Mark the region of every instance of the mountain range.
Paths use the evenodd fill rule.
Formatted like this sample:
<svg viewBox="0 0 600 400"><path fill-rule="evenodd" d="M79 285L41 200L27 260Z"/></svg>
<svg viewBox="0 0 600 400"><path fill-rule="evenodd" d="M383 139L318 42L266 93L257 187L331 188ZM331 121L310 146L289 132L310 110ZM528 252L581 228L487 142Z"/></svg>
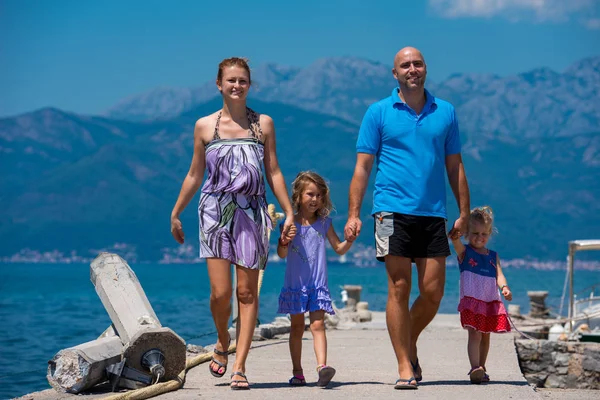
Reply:
<svg viewBox="0 0 600 400"><path fill-rule="evenodd" d="M4 210L0 217L0 256L7 256L25 248L84 252L122 242L135 246L142 260L158 260L163 248L176 246L169 233L169 214L191 160L194 120L220 108L221 101L213 81L194 88L160 88L125 99L99 116L84 116L51 107L0 120L0 206ZM464 158L471 191L472 205L491 204L496 214L497 234L492 245L502 256L512 258L562 259L566 254L568 240L600 237L600 56L581 60L560 73L543 68L508 76L455 74L440 82L428 82L428 91L455 104L460 124ZM330 181L336 210L334 221L341 235L347 209L347 192L355 161L355 143L361 118L369 104L390 94L395 85L390 66L355 57L322 59L303 69L269 64L254 69L250 106L273 117L277 131L278 155L288 185L299 170L314 169ZM181 217L190 243L197 241L196 197ZM370 186L361 212L366 225L360 240L366 245L373 245L370 211L372 191ZM456 205L448 189L449 219L456 218Z"/></svg>

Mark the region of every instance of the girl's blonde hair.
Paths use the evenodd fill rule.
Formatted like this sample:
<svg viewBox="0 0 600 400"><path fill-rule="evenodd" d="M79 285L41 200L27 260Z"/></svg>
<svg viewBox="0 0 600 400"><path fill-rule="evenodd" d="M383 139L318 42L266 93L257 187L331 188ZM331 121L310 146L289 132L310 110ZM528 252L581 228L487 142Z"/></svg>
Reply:
<svg viewBox="0 0 600 400"><path fill-rule="evenodd" d="M488 206L480 206L482 207L477 207L471 210L470 214L469 223L469 231L471 222L477 222L489 228L490 233L497 232L493 225L494 221L494 217L492 208Z"/></svg>
<svg viewBox="0 0 600 400"><path fill-rule="evenodd" d="M297 175L292 184L292 205L294 209L294 212L298 212L300 208L301 199L306 186L309 182L315 184L322 196L322 206L316 213L318 217L327 218L333 209L333 205L330 198L330 190L325 180L321 176L314 172L310 171L302 171Z"/></svg>

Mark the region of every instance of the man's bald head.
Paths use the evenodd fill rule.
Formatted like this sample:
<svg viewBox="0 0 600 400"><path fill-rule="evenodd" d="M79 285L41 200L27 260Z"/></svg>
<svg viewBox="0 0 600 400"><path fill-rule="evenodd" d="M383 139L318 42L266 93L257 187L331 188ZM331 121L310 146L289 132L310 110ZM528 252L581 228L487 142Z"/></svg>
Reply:
<svg viewBox="0 0 600 400"><path fill-rule="evenodd" d="M427 69L423 55L419 50L413 47L405 47L398 52L394 59L394 67L392 71L395 79L398 81L399 86L403 93L407 91L415 91L413 90L423 91L427 73Z"/></svg>
<svg viewBox="0 0 600 400"><path fill-rule="evenodd" d="M420 59L425 65L425 61L423 56L421 52L417 49L413 47L408 46L408 47L403 48L395 55L394 60L394 66L398 65L400 61L401 61L408 58L415 59Z"/></svg>

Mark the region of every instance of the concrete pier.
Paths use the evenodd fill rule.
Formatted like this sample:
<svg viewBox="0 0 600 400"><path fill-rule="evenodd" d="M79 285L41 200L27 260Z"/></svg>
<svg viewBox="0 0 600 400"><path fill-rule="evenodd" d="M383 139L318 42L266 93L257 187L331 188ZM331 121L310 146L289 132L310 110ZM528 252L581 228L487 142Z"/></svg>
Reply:
<svg viewBox="0 0 600 400"><path fill-rule="evenodd" d="M469 367L466 349L467 333L461 328L458 315L450 314L439 314L422 334L419 340L419 358L423 371L423 380L416 391L404 392L394 390L393 385L398 376L395 357L385 325L385 313L373 312L371 323L340 323L337 329L328 330L328 363L336 368L338 372L327 390L316 386L316 364L310 332L305 332L303 343L303 367L308 383L307 387L290 387L288 383L292 370L286 334L271 340L253 342L247 364L247 373L252 389L243 393L235 393L229 389L229 375L236 355L230 355L228 372L224 378L218 379L210 375L207 363L201 364L188 371L184 388L155 397L162 400L209 399L229 399L235 396L246 399L270 399L303 400L307 398L340 399L396 399L401 398L424 399L457 398L462 400L527 399L564 400L598 399L598 391L588 390L557 390L535 389L526 382L519 368L513 334L500 334L492 335L487 367L491 380L489 384L475 385L470 384L467 374ZM73 395L60 394L52 389L24 396L22 400L49 400L70 399ZM103 393L85 396L89 400L107 396Z"/></svg>

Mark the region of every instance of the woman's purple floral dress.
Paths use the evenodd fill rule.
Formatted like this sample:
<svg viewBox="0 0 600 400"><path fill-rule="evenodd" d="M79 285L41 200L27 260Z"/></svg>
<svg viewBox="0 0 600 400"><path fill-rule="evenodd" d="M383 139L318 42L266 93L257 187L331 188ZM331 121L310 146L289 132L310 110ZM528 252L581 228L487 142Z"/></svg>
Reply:
<svg viewBox="0 0 600 400"><path fill-rule="evenodd" d="M252 109L247 109L250 129L248 138L221 139L219 135L220 112L218 116L213 140L205 146L207 178L202 188L198 209L200 233L200 257L228 259L235 264L253 269L265 269L269 249L268 230L273 228L268 213L262 169L264 154L264 145L260 140L262 136L258 115Z"/></svg>

